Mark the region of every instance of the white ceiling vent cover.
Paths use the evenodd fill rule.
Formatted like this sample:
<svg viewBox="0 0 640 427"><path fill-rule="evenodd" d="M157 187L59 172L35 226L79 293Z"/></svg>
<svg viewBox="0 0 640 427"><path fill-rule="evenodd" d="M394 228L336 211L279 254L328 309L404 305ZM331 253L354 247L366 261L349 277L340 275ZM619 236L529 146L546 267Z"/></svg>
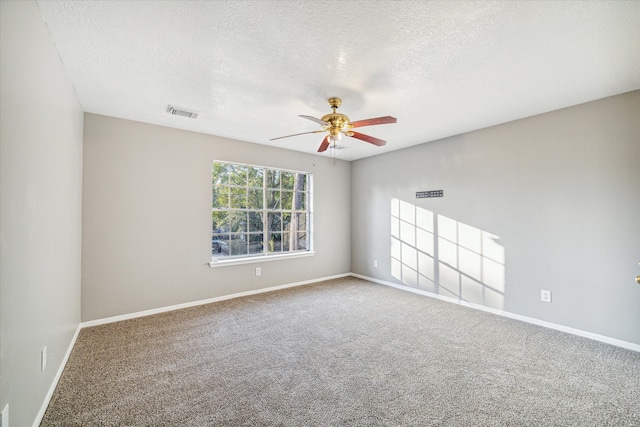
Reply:
<svg viewBox="0 0 640 427"><path fill-rule="evenodd" d="M196 119L200 113L200 112L189 110L184 108L171 105L168 105L167 112L173 115L181 116Z"/></svg>

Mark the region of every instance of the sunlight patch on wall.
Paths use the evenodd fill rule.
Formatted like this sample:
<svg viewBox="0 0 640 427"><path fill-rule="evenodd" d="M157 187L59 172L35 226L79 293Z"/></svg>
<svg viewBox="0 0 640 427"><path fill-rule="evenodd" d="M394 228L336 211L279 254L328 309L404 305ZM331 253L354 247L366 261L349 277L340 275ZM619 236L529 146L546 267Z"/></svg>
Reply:
<svg viewBox="0 0 640 427"><path fill-rule="evenodd" d="M393 197L391 205L391 274L405 285L459 300L479 304L498 309L504 308L505 278L505 248L496 242L500 239L496 235L400 200Z"/></svg>

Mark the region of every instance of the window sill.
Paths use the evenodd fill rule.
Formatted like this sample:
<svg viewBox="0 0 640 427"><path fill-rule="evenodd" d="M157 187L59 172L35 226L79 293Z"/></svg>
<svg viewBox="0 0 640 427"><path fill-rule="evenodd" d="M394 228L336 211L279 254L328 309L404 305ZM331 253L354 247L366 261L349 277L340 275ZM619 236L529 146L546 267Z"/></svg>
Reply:
<svg viewBox="0 0 640 427"><path fill-rule="evenodd" d="M244 264L257 263L272 261L307 257L316 255L314 251L308 251L306 252L300 252L287 254L277 255L265 255L253 257L232 259L224 260L212 260L209 264L210 267L213 268Z"/></svg>

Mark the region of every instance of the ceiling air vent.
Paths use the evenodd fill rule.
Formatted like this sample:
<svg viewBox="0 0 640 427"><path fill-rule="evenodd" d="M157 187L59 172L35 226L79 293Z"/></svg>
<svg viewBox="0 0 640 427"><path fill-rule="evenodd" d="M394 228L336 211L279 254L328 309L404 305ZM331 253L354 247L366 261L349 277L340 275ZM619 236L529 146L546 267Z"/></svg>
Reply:
<svg viewBox="0 0 640 427"><path fill-rule="evenodd" d="M181 107L174 106L172 105L168 105L167 112L173 115L181 116L189 118L196 119L200 113L201 112L187 110Z"/></svg>

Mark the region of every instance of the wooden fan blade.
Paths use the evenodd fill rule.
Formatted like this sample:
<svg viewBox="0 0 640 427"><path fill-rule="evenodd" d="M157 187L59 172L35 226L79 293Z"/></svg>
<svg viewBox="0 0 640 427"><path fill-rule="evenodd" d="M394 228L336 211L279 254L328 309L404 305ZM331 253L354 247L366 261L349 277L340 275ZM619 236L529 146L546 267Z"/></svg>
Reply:
<svg viewBox="0 0 640 427"><path fill-rule="evenodd" d="M354 127L352 128L361 127L374 125L385 124L396 123L397 119L391 116L386 116L382 117L361 120L349 123Z"/></svg>
<svg viewBox="0 0 640 427"><path fill-rule="evenodd" d="M318 130L316 131L312 131L300 133L284 136L274 138L270 139L270 141L297 136L301 135L308 134L316 133L325 132L325 130Z"/></svg>
<svg viewBox="0 0 640 427"><path fill-rule="evenodd" d="M354 135L346 135L349 136L368 142L377 146L382 146L386 144L386 141L367 135L356 132L349 132L353 134Z"/></svg>
<svg viewBox="0 0 640 427"><path fill-rule="evenodd" d="M330 124L320 119L316 118L312 116L304 115L300 115L298 116L315 122L322 125L328 125Z"/></svg>
<svg viewBox="0 0 640 427"><path fill-rule="evenodd" d="M322 152L326 151L330 144L329 139L329 135L327 135L323 140L318 150L318 152Z"/></svg>

